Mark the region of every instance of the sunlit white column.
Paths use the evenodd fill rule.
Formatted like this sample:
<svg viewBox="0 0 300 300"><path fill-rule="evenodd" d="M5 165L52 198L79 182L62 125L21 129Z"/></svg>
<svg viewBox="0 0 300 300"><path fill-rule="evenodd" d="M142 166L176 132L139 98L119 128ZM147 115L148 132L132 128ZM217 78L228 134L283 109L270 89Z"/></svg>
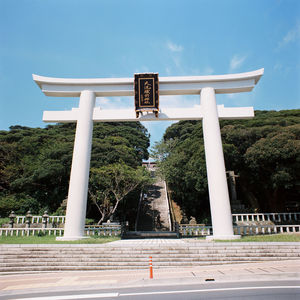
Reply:
<svg viewBox="0 0 300 300"><path fill-rule="evenodd" d="M81 91L79 106L79 111L76 129L72 163L69 187L64 236L57 239L66 240L76 240L84 237L84 231L86 212L87 199L89 175L91 151L93 126L93 111L95 103L95 93L88 90Z"/></svg>
<svg viewBox="0 0 300 300"><path fill-rule="evenodd" d="M211 214L213 230L213 236L206 237L209 239L233 239L240 238L240 236L235 236L233 232L232 218L230 204L225 168L224 158L221 137L218 113L214 89L210 87L201 89L201 106L203 114L203 131L205 151L207 174L208 183Z"/></svg>

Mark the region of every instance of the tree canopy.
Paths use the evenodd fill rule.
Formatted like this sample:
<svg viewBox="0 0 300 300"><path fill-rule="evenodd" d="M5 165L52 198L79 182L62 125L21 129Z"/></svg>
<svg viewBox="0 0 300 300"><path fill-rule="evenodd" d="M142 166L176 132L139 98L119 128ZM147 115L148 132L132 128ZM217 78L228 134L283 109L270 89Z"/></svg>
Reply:
<svg viewBox="0 0 300 300"><path fill-rule="evenodd" d="M50 125L45 128L32 128L20 126L11 126L9 131L0 131L0 216L7 216L12 209L19 214L24 214L29 208L34 213L40 213L46 210L53 213L58 209L63 201L67 196L76 124L59 124ZM94 123L91 163L91 168L98 168L119 163L135 170L142 163L142 159L148 159L149 135L145 127L138 122L118 123Z"/></svg>
<svg viewBox="0 0 300 300"><path fill-rule="evenodd" d="M248 210L266 212L284 211L293 207L299 210L300 188L300 110L288 110L286 111L256 111L255 118L248 120L224 120L220 122L226 169L232 171L239 175L237 179L237 197ZM7 216L12 209L18 214L23 214L30 209L34 213L42 213L47 209L50 213L61 212L61 206L67 197L75 130L75 124L58 124L40 128L32 128L21 126L13 126L7 131L0 131L0 216ZM121 215L125 212L133 216L137 207L138 191L133 187L142 185L145 181L140 168L143 159L148 159L149 135L146 129L138 122L126 123L95 123L93 134L88 211L88 216L101 220L101 211L105 210L103 221L112 212L111 207ZM170 189L172 199L178 203L187 216L195 216L201 223L209 216L209 210L205 158L202 130L202 123L197 121L180 121L167 129L161 142L157 143L153 151L154 157L159 160L161 169ZM130 188L121 190L122 184L127 182ZM127 204L127 210L119 206L120 201ZM121 185L116 189L117 180ZM121 176L114 177L114 173Z"/></svg>
<svg viewBox="0 0 300 300"><path fill-rule="evenodd" d="M255 118L248 120L224 120L220 122L226 170L233 170L239 175L238 181L238 197L248 209L265 212L285 211L291 203L299 203L300 195L299 189L300 185L299 175L300 171L300 110L290 110L286 111L256 111ZM153 155L160 160L161 170L169 185L174 200L180 205L187 215L197 216L200 221L209 216L209 208L206 173L205 156L202 129L202 123L197 121L182 121L172 125L166 130L163 140L154 147Z"/></svg>
<svg viewBox="0 0 300 300"><path fill-rule="evenodd" d="M151 183L150 173L145 168L141 166L135 169L121 162L91 169L90 183L89 188L89 194L91 199L98 209L101 217L97 223L100 224L105 221L113 215L118 207L119 204L128 194L139 186L141 188L145 185Z"/></svg>

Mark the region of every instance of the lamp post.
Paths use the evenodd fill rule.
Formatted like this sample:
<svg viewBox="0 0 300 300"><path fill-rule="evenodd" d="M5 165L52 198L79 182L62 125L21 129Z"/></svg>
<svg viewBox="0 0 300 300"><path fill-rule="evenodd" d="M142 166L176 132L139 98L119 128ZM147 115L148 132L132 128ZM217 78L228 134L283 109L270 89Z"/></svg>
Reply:
<svg viewBox="0 0 300 300"><path fill-rule="evenodd" d="M47 211L46 210L42 216L43 220L42 219L43 226L42 224L43 229L46 229L47 228L48 218L49 216Z"/></svg>
<svg viewBox="0 0 300 300"><path fill-rule="evenodd" d="M32 219L32 215L30 210L29 210L26 215L26 228L30 228L31 221Z"/></svg>
<svg viewBox="0 0 300 300"><path fill-rule="evenodd" d="M13 228L14 224L14 219L16 216L15 212L13 211L12 210L9 216L10 220L9 225L10 228Z"/></svg>

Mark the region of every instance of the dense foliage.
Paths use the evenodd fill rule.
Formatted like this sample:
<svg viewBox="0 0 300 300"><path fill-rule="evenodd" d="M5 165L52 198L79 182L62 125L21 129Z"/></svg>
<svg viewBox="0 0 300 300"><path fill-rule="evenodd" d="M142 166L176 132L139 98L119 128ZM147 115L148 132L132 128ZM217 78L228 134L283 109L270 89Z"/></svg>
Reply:
<svg viewBox="0 0 300 300"><path fill-rule="evenodd" d="M300 110L290 110L288 111L257 111L255 118L248 120L224 120L220 122L225 160L227 171L232 170L239 175L237 179L237 192L238 198L248 211L274 212L278 211L299 210L300 188ZM51 213L62 213L66 202L71 164L75 129L75 124L59 124L40 128L33 128L18 126L12 126L9 131L0 131L0 216L6 217L12 209L18 214L23 214L30 209L35 213L42 213L46 209ZM97 220L106 219L113 213L120 218L129 213L134 220L139 192L134 187L144 184L148 178L139 167L143 159L148 159L149 136L145 128L139 123L94 123L89 193L88 216ZM201 121L183 121L172 125L167 129L161 142L156 144L154 156L160 159L161 170L168 183L172 197L187 215L196 217L198 221L207 223L209 212L204 146Z"/></svg>
<svg viewBox="0 0 300 300"><path fill-rule="evenodd" d="M225 160L226 170L233 170L239 175L237 179L238 189L238 197L248 210L253 211L269 212L284 211L291 209L299 209L300 189L300 110L289 110L287 111L256 111L255 118L248 120L224 120L220 122ZM204 147L201 121L181 121L168 128L162 141L155 146L154 156L160 160L161 170L168 183L173 199L178 203L188 216L196 216L199 222L205 221L209 214L209 204L208 197Z"/></svg>
<svg viewBox="0 0 300 300"><path fill-rule="evenodd" d="M98 222L99 225L114 215L120 203L130 192L135 190L139 185L142 189L143 186L151 183L151 177L149 172L142 166L138 167L135 169L119 162L119 163L112 164L96 168L92 168L91 171L89 189L89 196L93 203L97 208L101 216Z"/></svg>
<svg viewBox="0 0 300 300"><path fill-rule="evenodd" d="M18 126L12 126L9 131L0 131L0 216L7 216L12 209L18 214L24 214L29 208L34 213L41 213L46 209L53 214L61 205L67 196L74 140L75 124L49 125L45 128L33 128ZM138 122L126 123L94 123L91 163L91 169L112 165L117 163L135 171L141 164L143 159L148 159L149 136L146 129ZM88 209L89 215L99 219L94 210L90 201Z"/></svg>

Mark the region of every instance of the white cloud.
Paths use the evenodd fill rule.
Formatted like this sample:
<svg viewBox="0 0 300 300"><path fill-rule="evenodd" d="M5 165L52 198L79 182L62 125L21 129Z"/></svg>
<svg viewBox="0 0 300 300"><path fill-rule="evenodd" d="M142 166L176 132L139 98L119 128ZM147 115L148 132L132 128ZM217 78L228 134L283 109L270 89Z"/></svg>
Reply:
<svg viewBox="0 0 300 300"><path fill-rule="evenodd" d="M198 95L183 95L173 96L169 95L171 96L160 96L160 107L163 111L164 108L173 108L188 107L192 107L195 105L200 104L200 96Z"/></svg>
<svg viewBox="0 0 300 300"><path fill-rule="evenodd" d="M244 62L247 56L234 55L231 60L230 63L230 70L234 70L240 67Z"/></svg>
<svg viewBox="0 0 300 300"><path fill-rule="evenodd" d="M275 72L276 71L281 71L283 67L281 63L276 63L273 68Z"/></svg>
<svg viewBox="0 0 300 300"><path fill-rule="evenodd" d="M128 97L130 96L126 97L97 97L95 106L104 109L120 109L133 108L134 106L133 97Z"/></svg>
<svg viewBox="0 0 300 300"><path fill-rule="evenodd" d="M170 67L166 67L165 71L167 75L171 75L172 74L171 69Z"/></svg>
<svg viewBox="0 0 300 300"><path fill-rule="evenodd" d="M300 39L300 24L297 24L296 26L289 31L287 33L279 43L279 47L282 47L292 42L294 42L299 39Z"/></svg>
<svg viewBox="0 0 300 300"><path fill-rule="evenodd" d="M204 75L210 75L214 73L214 69L211 67L209 66L205 68L204 71Z"/></svg>
<svg viewBox="0 0 300 300"><path fill-rule="evenodd" d="M133 72L138 73L146 73L151 71L149 71L150 69L146 66L142 66L139 68L135 69L135 71Z"/></svg>
<svg viewBox="0 0 300 300"><path fill-rule="evenodd" d="M226 94L227 98L232 99L236 98L237 94Z"/></svg>
<svg viewBox="0 0 300 300"><path fill-rule="evenodd" d="M183 47L183 46L176 44L170 41L167 42L167 47L170 51L175 52L182 52L184 48Z"/></svg>
<svg viewBox="0 0 300 300"><path fill-rule="evenodd" d="M173 56L175 57L172 57L174 63L177 68L180 68L181 66L181 58L177 56Z"/></svg>
<svg viewBox="0 0 300 300"><path fill-rule="evenodd" d="M100 98L96 98L96 105L94 106L100 106L109 104L110 100L108 98L102 97Z"/></svg>
<svg viewBox="0 0 300 300"><path fill-rule="evenodd" d="M225 97L220 101L223 101L225 107L242 107L255 106L255 98L256 100L255 93L255 89L253 92L249 93L240 93L228 94L224 95ZM226 99L227 97L227 101Z"/></svg>

